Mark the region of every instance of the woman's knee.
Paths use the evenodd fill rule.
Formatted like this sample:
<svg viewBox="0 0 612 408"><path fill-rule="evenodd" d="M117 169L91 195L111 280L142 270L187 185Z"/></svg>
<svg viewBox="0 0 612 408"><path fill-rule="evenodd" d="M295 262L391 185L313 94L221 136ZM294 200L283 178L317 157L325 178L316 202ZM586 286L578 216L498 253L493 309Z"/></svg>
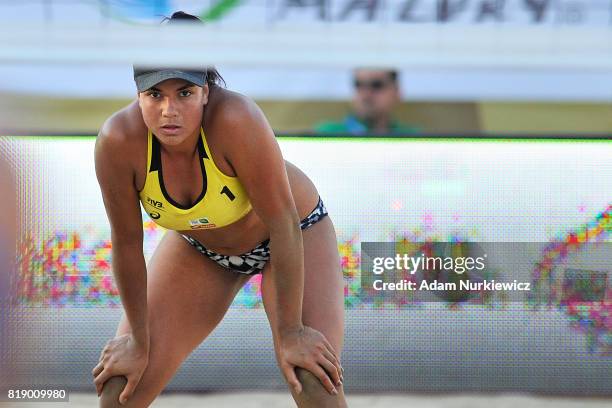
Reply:
<svg viewBox="0 0 612 408"><path fill-rule="evenodd" d="M112 408L121 406L119 402L119 397L124 388L127 383L127 379L123 376L115 376L117 377L112 377L104 383L104 386L100 395L99 402L99 408Z"/></svg>
<svg viewBox="0 0 612 408"><path fill-rule="evenodd" d="M126 377L122 376L116 376L110 378L105 384L99 400L99 408L141 408L148 407L155 399L161 390L158 389L161 387L152 387L141 380L131 396L124 405L119 403L119 398L127 383Z"/></svg>
<svg viewBox="0 0 612 408"><path fill-rule="evenodd" d="M302 386L302 392L298 395L293 394L295 400L300 408L328 408L346 408L346 403L342 386L337 387L338 394L330 394L316 376L309 371L299 367L295 369L296 375Z"/></svg>

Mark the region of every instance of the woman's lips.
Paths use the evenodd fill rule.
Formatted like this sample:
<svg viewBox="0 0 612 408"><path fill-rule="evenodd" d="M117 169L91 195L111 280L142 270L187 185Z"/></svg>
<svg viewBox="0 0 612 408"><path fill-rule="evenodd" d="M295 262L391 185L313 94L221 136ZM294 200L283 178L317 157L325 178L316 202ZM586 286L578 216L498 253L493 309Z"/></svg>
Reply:
<svg viewBox="0 0 612 408"><path fill-rule="evenodd" d="M176 134L180 131L181 127L177 125L165 125L161 127L161 130L166 134Z"/></svg>

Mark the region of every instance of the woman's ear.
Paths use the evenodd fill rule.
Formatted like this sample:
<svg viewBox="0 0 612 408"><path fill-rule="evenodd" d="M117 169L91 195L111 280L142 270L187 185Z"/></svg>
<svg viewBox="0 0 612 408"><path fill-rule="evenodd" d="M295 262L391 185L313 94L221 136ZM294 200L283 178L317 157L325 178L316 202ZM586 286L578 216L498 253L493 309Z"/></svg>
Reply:
<svg viewBox="0 0 612 408"><path fill-rule="evenodd" d="M208 103L209 89L208 83L205 83L202 87L202 93L203 105L205 105Z"/></svg>

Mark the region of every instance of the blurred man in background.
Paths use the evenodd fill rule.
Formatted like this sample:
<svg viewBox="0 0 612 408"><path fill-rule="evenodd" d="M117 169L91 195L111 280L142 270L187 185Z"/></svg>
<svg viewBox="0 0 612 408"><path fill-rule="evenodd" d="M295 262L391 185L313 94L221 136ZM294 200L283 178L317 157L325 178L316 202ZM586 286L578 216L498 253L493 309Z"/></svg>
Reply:
<svg viewBox="0 0 612 408"><path fill-rule="evenodd" d="M396 133L400 134L413 133L420 130L416 127L402 124L393 119L393 111L399 104L401 99L398 78L398 72L394 70L372 69L356 69L353 75L354 96L352 102L352 111L340 122L325 122L316 126L315 131L323 133L378 134L385 134Z"/></svg>

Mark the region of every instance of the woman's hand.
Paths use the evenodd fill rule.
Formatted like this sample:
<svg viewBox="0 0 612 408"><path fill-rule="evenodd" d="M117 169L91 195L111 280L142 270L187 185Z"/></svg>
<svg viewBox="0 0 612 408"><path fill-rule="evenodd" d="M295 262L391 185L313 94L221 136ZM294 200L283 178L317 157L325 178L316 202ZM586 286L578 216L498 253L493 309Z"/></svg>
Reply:
<svg viewBox="0 0 612 408"><path fill-rule="evenodd" d="M148 364L149 352L149 347L136 341L132 334L129 333L124 335L116 337L108 341L100 356L99 363L92 371L97 392L99 397L102 392L105 382L112 377L117 376L125 376L127 379L127 383L119 398L119 403L124 404L133 393L141 378Z"/></svg>
<svg viewBox="0 0 612 408"><path fill-rule="evenodd" d="M335 351L323 334L316 330L307 326L303 326L300 328L279 333L277 356L280 367L287 381L295 390L299 394L302 388L294 370L297 366L307 370L317 377L330 394L337 394L335 386L341 386L343 379L343 370Z"/></svg>

